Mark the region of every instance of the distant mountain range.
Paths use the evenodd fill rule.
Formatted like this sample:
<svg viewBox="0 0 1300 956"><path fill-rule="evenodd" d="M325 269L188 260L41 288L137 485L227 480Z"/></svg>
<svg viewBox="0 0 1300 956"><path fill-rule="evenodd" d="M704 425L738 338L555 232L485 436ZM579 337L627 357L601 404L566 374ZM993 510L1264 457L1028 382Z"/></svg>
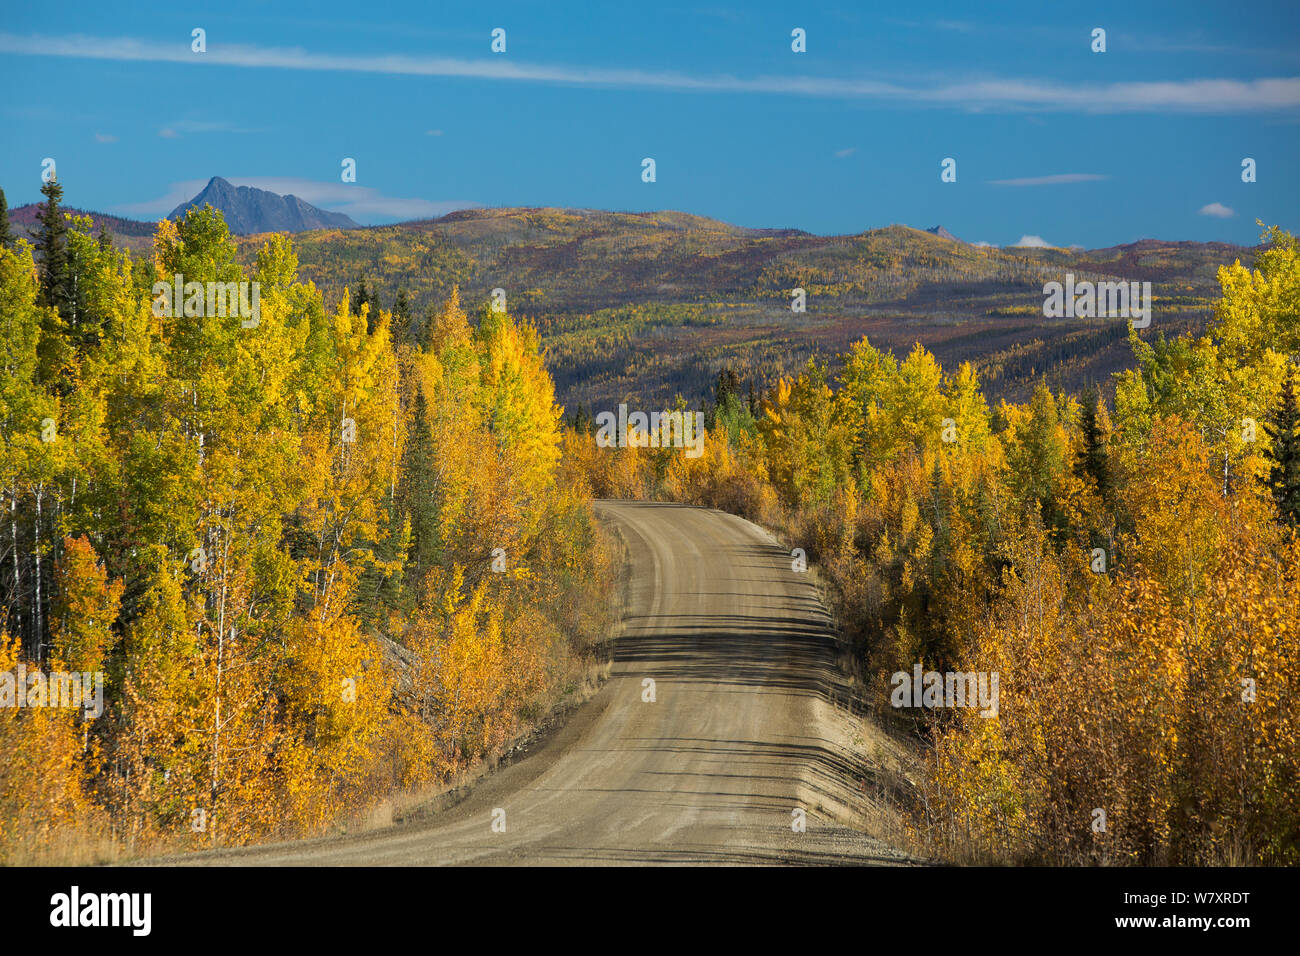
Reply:
<svg viewBox="0 0 1300 956"><path fill-rule="evenodd" d="M176 207L167 218L175 220L182 218L188 209L209 204L223 213L228 227L232 233L246 235L269 232L299 232L316 229L335 228L358 228L358 224L345 214L324 211L291 194L283 196L273 192L246 186L237 187L221 177L213 177L198 195Z"/></svg>
<svg viewBox="0 0 1300 956"><path fill-rule="evenodd" d="M234 235L250 235L271 232L297 233L317 229L351 229L361 227L347 215L322 210L293 195L282 196L270 191L244 186L237 187L222 177L213 177L195 197L177 206L166 218L177 220L190 208L209 204L222 212L228 227ZM120 240L119 244L137 251L148 247L156 228L156 221L141 221L65 206L64 211L75 216L89 217L96 232L104 225ZM34 230L41 204L32 203L10 210L10 220L21 232Z"/></svg>

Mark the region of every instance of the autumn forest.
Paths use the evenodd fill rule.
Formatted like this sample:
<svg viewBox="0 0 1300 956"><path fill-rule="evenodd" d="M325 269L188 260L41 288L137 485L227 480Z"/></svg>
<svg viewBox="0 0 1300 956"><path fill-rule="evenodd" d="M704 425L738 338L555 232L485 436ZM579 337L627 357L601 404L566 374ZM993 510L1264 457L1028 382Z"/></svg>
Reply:
<svg viewBox="0 0 1300 956"><path fill-rule="evenodd" d="M1023 402L988 397L974 361L945 367L921 344L897 353L860 338L841 354L815 353L797 373L763 376L716 362L701 456L666 447L598 448L590 410L560 408L541 329L510 310L460 301L454 260L437 266L450 294L414 304L405 288L304 280L294 239L273 234L246 256L211 206L159 223L148 248L134 252L61 209L62 185L51 179L32 243L0 223L0 668L103 673L103 711L0 706L0 851L7 862L91 862L326 833L373 811L378 799L436 788L496 758L523 734L600 686L618 607L620 545L593 513L596 498L655 499L717 508L755 521L815 564L861 705L914 755L891 791L910 853L957 862L1129 864L1300 864L1300 463L1300 246L1285 230L1267 229L1254 263L1219 262L1217 297L1203 329L1127 331L1127 365L1102 385L1068 390L1041 378ZM1000 674L999 712L891 707L891 675L914 668ZM197 283L258 283L260 315L158 315L153 284L180 276ZM611 335L636 317L605 302ZM1088 826L1100 807L1112 826Z"/></svg>
<svg viewBox="0 0 1300 956"><path fill-rule="evenodd" d="M209 208L159 228L151 259L135 259L63 220L53 182L37 266L26 241L0 249L4 371L0 384L0 440L6 519L0 671L22 660L45 669L105 673L104 711L94 720L73 709L0 707L0 745L12 758L0 770L0 844L10 859L61 859L231 843L319 831L373 795L443 780L493 751L564 697L577 695L599 668L612 560L593 527L587 490L560 459L560 414L532 330L490 312L472 324L454 297L432 316L421 347L394 341L389 313L344 298L328 308L315 287L299 282L293 245L284 237L268 241L249 277L260 284L260 320L155 317L150 289L159 274L202 282L242 280L222 216Z"/></svg>

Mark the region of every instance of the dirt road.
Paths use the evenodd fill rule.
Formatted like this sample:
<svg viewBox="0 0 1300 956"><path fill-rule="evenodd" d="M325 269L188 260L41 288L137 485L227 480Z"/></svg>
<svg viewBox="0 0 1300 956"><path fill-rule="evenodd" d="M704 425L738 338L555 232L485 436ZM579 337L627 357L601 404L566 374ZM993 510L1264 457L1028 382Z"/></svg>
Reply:
<svg viewBox="0 0 1300 956"><path fill-rule="evenodd" d="M870 775L847 738L847 717L831 703L842 694L826 612L806 574L792 571L790 553L755 525L723 512L668 504L603 501L598 512L618 528L628 546L631 568L626 614L610 679L602 691L532 754L479 781L465 800L446 810L369 833L189 856L183 862L208 865L663 864L906 863L902 854L837 821L852 821L862 806L861 785ZM806 815L806 831L796 832L797 809Z"/></svg>

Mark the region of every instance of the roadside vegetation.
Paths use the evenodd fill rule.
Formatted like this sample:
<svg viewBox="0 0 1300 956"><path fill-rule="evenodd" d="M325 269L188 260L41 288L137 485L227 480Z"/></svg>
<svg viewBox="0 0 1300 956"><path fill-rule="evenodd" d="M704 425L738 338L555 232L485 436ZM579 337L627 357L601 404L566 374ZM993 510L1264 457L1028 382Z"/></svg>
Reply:
<svg viewBox="0 0 1300 956"><path fill-rule="evenodd" d="M1143 341L1131 330L1132 367L1114 377L1112 405L1097 386L1072 395L1040 384L1026 403L988 402L972 365L946 370L920 345L901 359L862 340L841 358L838 376L814 360L799 374L757 389L726 368L718 376L703 455L692 459L676 449L636 448L616 454L593 447L586 418L566 438L566 455L582 462L597 496L664 498L722 508L767 525L818 563L867 699L885 724L913 741L926 769L911 786L909 846L916 852L963 862L1142 864L1295 864L1300 862L1300 722L1293 703L1300 688L1300 318L1300 257L1294 237L1273 227L1253 271L1235 263L1219 269L1221 296L1206 334ZM972 708L893 708L890 677L919 665L926 671L999 674L1000 704L996 717Z"/></svg>
<svg viewBox="0 0 1300 956"><path fill-rule="evenodd" d="M266 239L252 268L241 269L221 215L208 207L157 227L150 258L135 257L60 211L61 187L50 181L36 247L0 232L0 671L103 673L103 713L63 707L0 705L0 859L6 862L79 862L325 832L391 794L436 787L491 757L563 702L583 695L600 673L615 561L591 514L589 488L560 461L561 415L532 327L488 309L472 324L453 291L415 334L394 339L393 315L354 291L327 302L313 285L299 281L295 246L284 236ZM153 286L178 274L187 282L260 283L260 316L158 315Z"/></svg>

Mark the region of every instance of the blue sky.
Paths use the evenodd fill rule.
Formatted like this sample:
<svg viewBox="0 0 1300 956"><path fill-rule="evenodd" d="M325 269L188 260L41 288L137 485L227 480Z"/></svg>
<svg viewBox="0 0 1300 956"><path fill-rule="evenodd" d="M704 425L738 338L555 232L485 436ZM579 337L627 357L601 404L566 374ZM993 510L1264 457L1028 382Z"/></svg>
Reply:
<svg viewBox="0 0 1300 956"><path fill-rule="evenodd" d="M375 4L323 0L310 4L71 3L10 8L1 22L0 182L12 207L39 199L41 160L53 156L68 204L143 219L162 217L214 175L287 193L369 224L427 217L465 206L561 206L625 210L677 209L744 225L849 234L892 223L945 227L963 239L1010 246L1028 235L1055 245L1107 246L1146 237L1257 242L1255 219L1300 228L1300 194L1295 185L1300 130L1300 4L1286 3L801 3L587 3ZM357 183L340 182L342 158L357 160ZM1241 182L1242 158L1256 159L1258 182ZM957 182L940 182L940 162L957 160ZM807 53L791 52L793 28L807 30ZM207 53L190 51L194 27L206 30ZM490 33L506 30L506 53L492 54ZM1106 29L1106 53L1091 51L1094 27ZM656 183L640 179L645 156L656 159Z"/></svg>

